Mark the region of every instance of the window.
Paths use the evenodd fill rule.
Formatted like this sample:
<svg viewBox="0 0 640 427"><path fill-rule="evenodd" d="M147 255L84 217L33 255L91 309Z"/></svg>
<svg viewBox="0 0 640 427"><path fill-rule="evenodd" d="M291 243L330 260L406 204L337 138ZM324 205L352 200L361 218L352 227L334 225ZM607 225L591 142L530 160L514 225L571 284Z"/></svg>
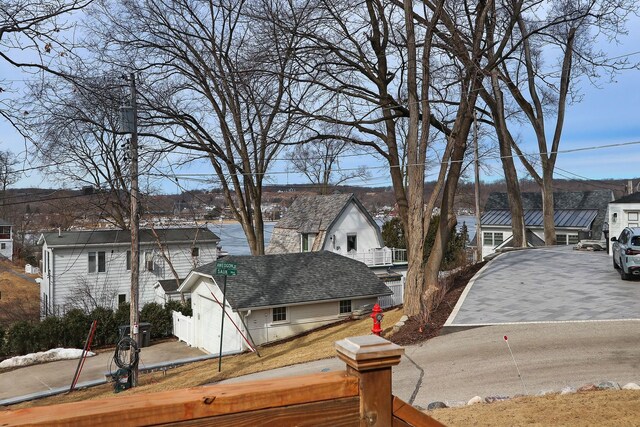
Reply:
<svg viewBox="0 0 640 427"><path fill-rule="evenodd" d="M124 303L126 303L126 294L118 294L118 306Z"/></svg>
<svg viewBox="0 0 640 427"><path fill-rule="evenodd" d="M628 226L631 227L638 227L639 221L639 212L629 212L627 213L628 219Z"/></svg>
<svg viewBox="0 0 640 427"><path fill-rule="evenodd" d="M275 322L282 322L287 320L287 308L285 307L277 307L272 309L272 321Z"/></svg>
<svg viewBox="0 0 640 427"><path fill-rule="evenodd" d="M6 250L6 243L0 243L0 249L4 250L5 248Z"/></svg>
<svg viewBox="0 0 640 427"><path fill-rule="evenodd" d="M355 234L347 234L347 252L356 251L357 251L357 235Z"/></svg>
<svg viewBox="0 0 640 427"><path fill-rule="evenodd" d="M502 232L496 233L488 232L484 232L483 235L483 245L486 246L497 246L503 243L504 239L503 233Z"/></svg>
<svg viewBox="0 0 640 427"><path fill-rule="evenodd" d="M11 239L11 227L9 226L0 226L0 239Z"/></svg>
<svg viewBox="0 0 640 427"><path fill-rule="evenodd" d="M568 235L568 244L570 245L574 245L578 243L579 242L579 238L578 235Z"/></svg>
<svg viewBox="0 0 640 427"><path fill-rule="evenodd" d="M131 270L131 251L129 250L127 251L126 252L126 270L129 271Z"/></svg>
<svg viewBox="0 0 640 427"><path fill-rule="evenodd" d="M556 245L566 245L567 243L567 235L565 234L556 234Z"/></svg>
<svg viewBox="0 0 640 427"><path fill-rule="evenodd" d="M310 233L303 233L301 236L301 251L304 252L308 252L312 251L313 245L315 240L316 234Z"/></svg>
<svg viewBox="0 0 640 427"><path fill-rule="evenodd" d="M144 255L145 263L145 269L148 271L154 271L154 269L153 252L149 251L145 251Z"/></svg>
<svg viewBox="0 0 640 427"><path fill-rule="evenodd" d="M191 252L191 256L194 257L198 257L199 255L199 247L193 247Z"/></svg>
<svg viewBox="0 0 640 427"><path fill-rule="evenodd" d="M339 302L339 309L340 309L339 313L342 314L348 314L352 312L352 307L351 300L343 300Z"/></svg>
<svg viewBox="0 0 640 427"><path fill-rule="evenodd" d="M106 254L103 250L99 252L88 252L88 273L105 272L106 270Z"/></svg>

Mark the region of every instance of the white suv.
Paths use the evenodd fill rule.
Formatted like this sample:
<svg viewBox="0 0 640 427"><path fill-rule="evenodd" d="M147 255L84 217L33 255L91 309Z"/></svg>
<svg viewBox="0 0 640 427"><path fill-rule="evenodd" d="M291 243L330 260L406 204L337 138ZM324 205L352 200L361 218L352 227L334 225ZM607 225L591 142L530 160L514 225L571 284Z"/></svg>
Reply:
<svg viewBox="0 0 640 427"><path fill-rule="evenodd" d="M613 242L612 246L613 264L614 268L619 269L622 280L629 280L632 276L640 276L640 228L633 228L627 227L622 232L618 238L612 237L611 240Z"/></svg>

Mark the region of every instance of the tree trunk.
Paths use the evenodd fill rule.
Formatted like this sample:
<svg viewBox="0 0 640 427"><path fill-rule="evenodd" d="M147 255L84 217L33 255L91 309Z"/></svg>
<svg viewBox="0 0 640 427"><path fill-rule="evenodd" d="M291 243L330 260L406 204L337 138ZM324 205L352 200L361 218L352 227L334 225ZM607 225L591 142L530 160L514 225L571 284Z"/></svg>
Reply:
<svg viewBox="0 0 640 427"><path fill-rule="evenodd" d="M543 166L543 186L541 190L542 194L543 210L544 238L546 247L556 245L556 238L554 217L555 209L554 211L553 180L552 171L548 170L548 168Z"/></svg>

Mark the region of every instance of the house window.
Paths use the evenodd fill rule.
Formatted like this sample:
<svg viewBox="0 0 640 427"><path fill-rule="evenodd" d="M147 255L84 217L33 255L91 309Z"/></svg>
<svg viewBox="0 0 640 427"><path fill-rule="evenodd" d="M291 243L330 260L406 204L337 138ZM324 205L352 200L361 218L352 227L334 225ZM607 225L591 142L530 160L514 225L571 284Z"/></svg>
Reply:
<svg viewBox="0 0 640 427"><path fill-rule="evenodd" d="M5 248L6 250L6 243L0 243L0 249L4 250Z"/></svg>
<svg viewBox="0 0 640 427"><path fill-rule="evenodd" d="M118 294L118 306L124 303L126 303L126 294Z"/></svg>
<svg viewBox="0 0 640 427"><path fill-rule="evenodd" d="M638 227L639 221L639 212L629 212L627 213L628 217L628 226L631 227Z"/></svg>
<svg viewBox="0 0 640 427"><path fill-rule="evenodd" d="M484 232L483 235L483 245L486 246L497 246L503 243L504 239L503 233L501 232L491 233L493 232Z"/></svg>
<svg viewBox="0 0 640 427"><path fill-rule="evenodd" d="M153 254L151 251L147 251L144 253L145 265L145 269L148 271L154 271L154 267Z"/></svg>
<svg viewBox="0 0 640 427"><path fill-rule="evenodd" d="M275 322L282 322L287 320L287 308L285 307L277 307L272 309L272 321Z"/></svg>
<svg viewBox="0 0 640 427"><path fill-rule="evenodd" d="M348 314L352 312L352 307L351 300L341 300L339 304L340 314Z"/></svg>
<svg viewBox="0 0 640 427"><path fill-rule="evenodd" d="M556 245L566 245L567 243L567 235L565 234L556 234Z"/></svg>
<svg viewBox="0 0 640 427"><path fill-rule="evenodd" d="M568 235L568 244L570 245L574 245L578 243L579 242L579 238L578 235Z"/></svg>
<svg viewBox="0 0 640 427"><path fill-rule="evenodd" d="M347 234L347 252L356 251L357 251L357 235L355 234Z"/></svg>
<svg viewBox="0 0 640 427"><path fill-rule="evenodd" d="M131 251L129 250L127 251L126 252L126 271L130 271L131 269Z"/></svg>
<svg viewBox="0 0 640 427"><path fill-rule="evenodd" d="M191 253L192 257L198 257L199 255L199 247L193 247Z"/></svg>
<svg viewBox="0 0 640 427"><path fill-rule="evenodd" d="M316 235L317 234L309 233L303 233L301 237L301 251L304 252L309 252L312 250Z"/></svg>
<svg viewBox="0 0 640 427"><path fill-rule="evenodd" d="M0 239L11 239L11 227L9 226L0 226Z"/></svg>
<svg viewBox="0 0 640 427"><path fill-rule="evenodd" d="M99 252L88 252L88 273L105 272L106 270L106 254L103 250Z"/></svg>

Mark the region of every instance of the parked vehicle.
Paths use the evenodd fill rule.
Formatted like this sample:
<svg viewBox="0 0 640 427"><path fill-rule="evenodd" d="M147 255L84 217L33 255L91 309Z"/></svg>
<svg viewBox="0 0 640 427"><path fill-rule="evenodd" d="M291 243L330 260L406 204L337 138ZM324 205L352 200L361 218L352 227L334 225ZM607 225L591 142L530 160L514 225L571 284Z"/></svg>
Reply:
<svg viewBox="0 0 640 427"><path fill-rule="evenodd" d="M618 238L614 237L611 238L612 244L612 255L614 268L619 270L622 280L629 280L633 274L635 276L640 276L640 228L636 227L632 228L628 227L623 230Z"/></svg>

